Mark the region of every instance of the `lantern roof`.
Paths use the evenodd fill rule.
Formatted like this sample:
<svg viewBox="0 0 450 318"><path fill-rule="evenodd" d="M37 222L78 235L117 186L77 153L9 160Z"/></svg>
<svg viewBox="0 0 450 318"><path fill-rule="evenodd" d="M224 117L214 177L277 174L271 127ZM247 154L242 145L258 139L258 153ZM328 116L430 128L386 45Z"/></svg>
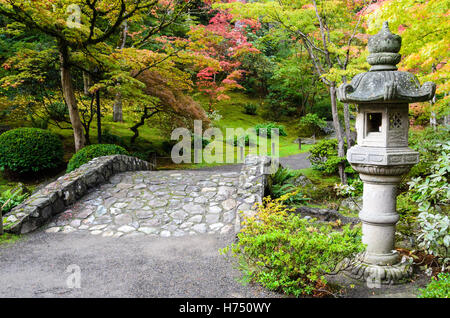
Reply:
<svg viewBox="0 0 450 318"><path fill-rule="evenodd" d="M384 22L382 28L379 33L369 38L368 45L369 55L366 61L372 66L369 72L362 73L355 76L350 83L346 83L340 86L337 91L338 98L341 102L350 103L407 103L421 102L431 100L435 94L436 86L433 82L426 82L422 87L414 75L408 72L398 71L396 65L400 62L401 56L399 53L401 46L401 36L392 33L389 29L388 22Z"/></svg>

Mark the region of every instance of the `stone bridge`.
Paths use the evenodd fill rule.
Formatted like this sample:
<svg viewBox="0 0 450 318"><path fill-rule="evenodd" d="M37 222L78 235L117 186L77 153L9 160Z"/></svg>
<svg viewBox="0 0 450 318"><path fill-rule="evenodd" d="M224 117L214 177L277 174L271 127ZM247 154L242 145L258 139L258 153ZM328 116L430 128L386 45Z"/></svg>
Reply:
<svg viewBox="0 0 450 318"><path fill-rule="evenodd" d="M107 237L150 235L166 237L210 233L226 234L240 229L240 211L251 214L253 205L263 199L271 162L270 157L247 156L240 172L203 171L189 170L165 171L155 171L151 164L132 157L117 155L97 158L39 190L4 217L4 227L6 232L25 234L44 227L45 231L68 233L76 231L84 231L96 235Z"/></svg>

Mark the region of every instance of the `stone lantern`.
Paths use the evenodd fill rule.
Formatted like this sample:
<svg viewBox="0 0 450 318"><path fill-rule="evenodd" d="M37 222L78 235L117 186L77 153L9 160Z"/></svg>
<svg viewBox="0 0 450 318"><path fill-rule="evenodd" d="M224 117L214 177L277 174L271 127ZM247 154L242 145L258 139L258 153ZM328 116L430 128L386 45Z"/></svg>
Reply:
<svg viewBox="0 0 450 318"><path fill-rule="evenodd" d="M363 241L367 246L366 251L353 264L352 273L362 279L375 279L382 283L394 283L411 274L410 263L402 262L395 248L395 226L399 218L396 209L396 188L402 177L411 167L419 162L419 153L408 148L408 103L423 102L432 99L435 93L435 83L427 82L421 87L415 76L407 72L398 71L396 65L400 60L401 37L390 32L387 21L380 32L369 38L368 47L370 54L366 60L372 66L369 72L356 75L351 82L340 86L337 92L340 102L358 104L358 114L356 118L357 144L348 150L347 159L360 176L364 184L363 197L363 207L359 215L362 222Z"/></svg>

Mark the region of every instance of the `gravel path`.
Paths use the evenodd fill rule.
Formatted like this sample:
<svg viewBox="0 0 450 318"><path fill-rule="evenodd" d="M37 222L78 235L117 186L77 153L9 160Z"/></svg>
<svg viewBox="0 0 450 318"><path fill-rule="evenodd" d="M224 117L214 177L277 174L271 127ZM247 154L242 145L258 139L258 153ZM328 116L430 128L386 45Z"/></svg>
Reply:
<svg viewBox="0 0 450 318"><path fill-rule="evenodd" d="M46 233L42 231L30 234L14 244L0 246L0 297L228 297L278 297L256 286L243 286L236 280L242 276L225 257L219 255L218 250L233 241L233 236L208 234L182 237L123 237L119 238L95 236L82 232L64 233ZM76 272L76 268L80 269L80 288L68 288L67 279Z"/></svg>

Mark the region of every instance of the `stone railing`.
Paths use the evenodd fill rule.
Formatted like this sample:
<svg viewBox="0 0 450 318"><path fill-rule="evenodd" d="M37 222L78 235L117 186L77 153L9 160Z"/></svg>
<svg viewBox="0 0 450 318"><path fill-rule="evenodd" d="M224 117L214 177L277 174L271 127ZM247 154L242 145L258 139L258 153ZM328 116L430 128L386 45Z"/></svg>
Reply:
<svg viewBox="0 0 450 318"><path fill-rule="evenodd" d="M66 207L72 204L85 195L89 189L108 181L110 177L117 173L128 171L150 170L154 170L154 166L147 162L134 157L118 155L95 158L88 163L65 175L36 192L21 204L8 213L4 218L4 230L11 233L22 234L28 233L40 227L53 216L65 210Z"/></svg>
<svg viewBox="0 0 450 318"><path fill-rule="evenodd" d="M242 225L243 217L250 217L254 215L255 211L255 203L262 203L263 198L264 198L268 180L268 176L272 173L272 167L271 166L272 162L271 157L265 156L248 155L245 159L239 179L238 194L236 212L235 232L238 233L240 230Z"/></svg>

